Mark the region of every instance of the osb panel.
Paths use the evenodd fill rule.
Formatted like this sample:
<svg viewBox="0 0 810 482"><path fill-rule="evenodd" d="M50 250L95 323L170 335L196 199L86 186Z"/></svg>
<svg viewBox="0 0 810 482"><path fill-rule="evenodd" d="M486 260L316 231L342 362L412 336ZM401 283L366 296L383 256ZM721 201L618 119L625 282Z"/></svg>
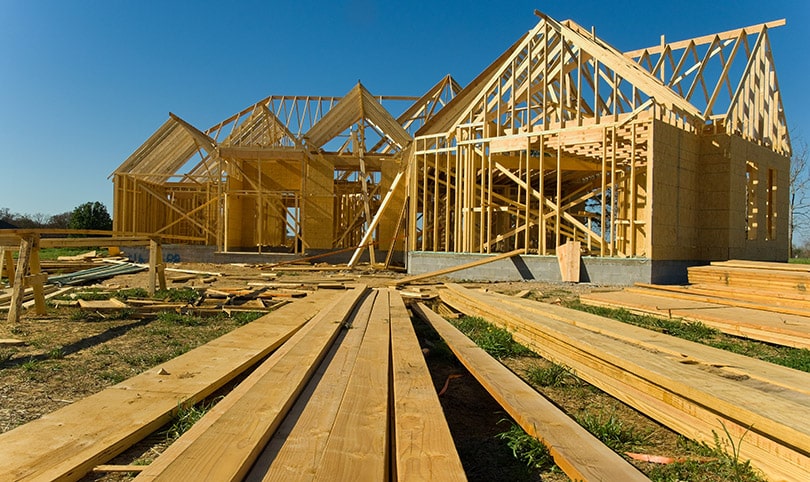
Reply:
<svg viewBox="0 0 810 482"><path fill-rule="evenodd" d="M332 247L333 238L334 188L334 165L327 160L319 157L312 157L306 168L306 176L304 185L302 213L303 236L308 247L315 249L328 249Z"/></svg>
<svg viewBox="0 0 810 482"><path fill-rule="evenodd" d="M663 122L655 121L652 129L653 145L651 166L653 174L651 204L652 202L651 259L693 259L697 257L699 222L698 212L699 192L698 159L699 139L695 134L684 131Z"/></svg>

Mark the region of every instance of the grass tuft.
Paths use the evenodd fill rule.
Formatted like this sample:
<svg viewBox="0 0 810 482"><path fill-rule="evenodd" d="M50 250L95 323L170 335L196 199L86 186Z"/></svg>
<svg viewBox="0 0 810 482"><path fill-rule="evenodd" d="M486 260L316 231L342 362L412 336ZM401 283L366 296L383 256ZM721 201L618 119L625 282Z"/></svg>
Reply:
<svg viewBox="0 0 810 482"><path fill-rule="evenodd" d="M547 365L535 365L527 370L527 377L529 381L542 387L560 387L575 383L579 384L579 378L571 372L570 368L564 365L549 362Z"/></svg>
<svg viewBox="0 0 810 482"><path fill-rule="evenodd" d="M466 316L455 320L450 320L454 325L480 347L496 358L502 358L520 356L535 356L533 352L524 346L514 341L511 334L508 330L494 326L483 319L478 317L470 317Z"/></svg>
<svg viewBox="0 0 810 482"><path fill-rule="evenodd" d="M189 406L179 405L171 423L167 429L163 432L169 442L176 440L196 423L200 419L222 398L221 397L210 402L202 402L198 404Z"/></svg>
<svg viewBox="0 0 810 482"><path fill-rule="evenodd" d="M596 437L603 443L615 451L620 452L627 450L633 447L644 443L650 437L650 433L642 433L627 425L614 413L607 414L603 413L596 414L590 413L586 413L577 418L578 423Z"/></svg>
<svg viewBox="0 0 810 482"><path fill-rule="evenodd" d="M519 425L512 423L510 427L507 431L497 434L496 437L506 441L507 446L511 449L514 457L523 462L530 468L544 471L555 467L554 461L547 447L538 440L525 432Z"/></svg>
<svg viewBox="0 0 810 482"><path fill-rule="evenodd" d="M157 319L163 322L179 325L190 326L201 326L206 324L205 318L184 314L168 311L164 311L157 314Z"/></svg>

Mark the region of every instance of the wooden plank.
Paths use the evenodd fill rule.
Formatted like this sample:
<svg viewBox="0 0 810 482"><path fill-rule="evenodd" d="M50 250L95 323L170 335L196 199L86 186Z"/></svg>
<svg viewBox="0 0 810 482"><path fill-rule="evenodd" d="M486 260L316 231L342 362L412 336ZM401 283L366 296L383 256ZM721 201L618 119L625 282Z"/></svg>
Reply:
<svg viewBox="0 0 810 482"><path fill-rule="evenodd" d="M179 407L198 402L253 365L273 351L323 308L336 302L336 292L324 291L277 310L181 356L162 364L139 375L15 429L0 435L0 480L77 480L96 466L106 462L170 420Z"/></svg>
<svg viewBox="0 0 810 482"><path fill-rule="evenodd" d="M560 322L571 324L581 328L608 336L651 352L660 352L678 360L703 360L706 366L721 367L748 378L810 395L810 386L806 384L808 375L804 372L750 358L750 357L729 352L628 324L604 317L570 309L557 305L501 295L490 295L497 298L497 303L514 307L525 313L535 313Z"/></svg>
<svg viewBox="0 0 810 482"><path fill-rule="evenodd" d="M264 374L203 432L186 445L178 455L149 480L164 481L202 480L233 481L241 480L247 473L258 455L287 412L335 338L357 302L365 291L364 285L343 294L331 307L320 312L312 322L313 326L305 337L301 337L280 357L270 359L266 363L274 365Z"/></svg>
<svg viewBox="0 0 810 482"><path fill-rule="evenodd" d="M525 249L521 248L508 252L495 255L489 255L478 260L471 262L431 272L400 279L390 283L396 286L409 283L420 280L443 275L475 267L516 256L525 253Z"/></svg>
<svg viewBox="0 0 810 482"><path fill-rule="evenodd" d="M13 286L15 275L13 256L12 249L0 246L0 278L5 277L8 279L9 286Z"/></svg>
<svg viewBox="0 0 810 482"><path fill-rule="evenodd" d="M377 295L364 337L334 424L332 428L314 479L318 481L353 480L384 481L388 477L389 435L388 427L389 371L389 343L390 339L389 298L387 291L380 291Z"/></svg>
<svg viewBox="0 0 810 482"><path fill-rule="evenodd" d="M140 472L144 470L146 466L142 465L101 465L94 467L92 471L95 473L107 473L136 472Z"/></svg>
<svg viewBox="0 0 810 482"><path fill-rule="evenodd" d="M29 270L33 246L33 236L26 236L21 238L17 265L13 285L13 289L9 312L7 318L8 323L15 323L19 322L25 289L24 279Z"/></svg>
<svg viewBox="0 0 810 482"><path fill-rule="evenodd" d="M570 241L562 245L557 247L557 257L560 268L562 281L578 283L580 280L580 257L581 251L580 247L581 243L578 241Z"/></svg>
<svg viewBox="0 0 810 482"><path fill-rule="evenodd" d="M790 296L785 293L774 293L761 290L756 290L715 286L706 286L698 284L682 286L674 285L659 285L643 283L635 283L635 286L652 289L659 291L667 291L689 293L714 297L715 298L747 302L761 306L784 307L810 310L810 296Z"/></svg>
<svg viewBox="0 0 810 482"><path fill-rule="evenodd" d="M442 292L442 297L467 313L483 316L514 331L513 336L547 358L571 367L582 378L648 414L691 438L711 443L716 433L728 433L736 440L744 438L748 441L740 446L740 454L772 478L805 479L810 473L810 422L797 415L806 412L810 404L807 388L810 384L810 374L735 355L738 363L723 364L714 359L732 360L734 354L652 332L648 337L658 339L660 344L672 338L676 345L667 350L654 350L639 344L630 343L632 327L613 320L604 320L617 324L618 328L605 332L583 328L596 316L558 307L554 310L565 310L571 319L567 322L508 305L527 301L503 296L496 297L470 291L454 285L448 285L449 289ZM692 357L688 345L693 345L702 357ZM767 381L772 371L776 380L789 381L785 383ZM692 416L695 423L684 424Z"/></svg>
<svg viewBox="0 0 810 482"><path fill-rule="evenodd" d="M313 477L319 464L332 427L333 426L361 345L378 291L372 291L363 301L353 318L349 329L344 331L333 350L321 365L310 383L298 399L285 420L268 443L245 480L253 482L258 481L277 481L281 482L301 478L303 473Z"/></svg>
<svg viewBox="0 0 810 482"><path fill-rule="evenodd" d="M461 481L466 480L466 476L449 429L409 315L401 298L395 291L391 291L391 343L393 407L394 457L396 479L402 481L418 481L422 480Z"/></svg>
<svg viewBox="0 0 810 482"><path fill-rule="evenodd" d="M463 364L526 432L540 440L549 450L558 466L573 480L605 480L640 481L648 479L630 464L603 444L554 405L504 366L485 352L449 323L419 302L413 310L421 318L432 325Z"/></svg>

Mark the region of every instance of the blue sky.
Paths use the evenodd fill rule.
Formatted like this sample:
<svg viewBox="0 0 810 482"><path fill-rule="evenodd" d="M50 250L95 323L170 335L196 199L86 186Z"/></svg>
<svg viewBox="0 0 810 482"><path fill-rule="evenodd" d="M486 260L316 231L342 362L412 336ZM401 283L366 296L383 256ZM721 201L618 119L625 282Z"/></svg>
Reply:
<svg viewBox="0 0 810 482"><path fill-rule="evenodd" d="M810 57L806 54L810 8L808 1L683 1L673 2L627 1L516 1L378 2L370 0L273 2L38 0L0 0L0 207L19 213L58 214L87 201L101 201L112 209L112 183L106 177L167 119L169 110L203 129L268 95L344 95L359 79L375 95L420 95L448 72L464 86L538 20L533 13L535 7L560 20L571 18L585 27L596 26L597 35L624 51L658 44L661 34L674 41L786 17L788 25L771 30L770 35L789 125L795 137L810 138L809 98Z"/></svg>

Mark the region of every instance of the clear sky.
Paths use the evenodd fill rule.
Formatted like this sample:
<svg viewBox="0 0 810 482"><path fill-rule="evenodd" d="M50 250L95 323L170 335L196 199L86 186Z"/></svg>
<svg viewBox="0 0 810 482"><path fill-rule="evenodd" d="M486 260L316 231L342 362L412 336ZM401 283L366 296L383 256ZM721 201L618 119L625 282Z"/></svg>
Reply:
<svg viewBox="0 0 810 482"><path fill-rule="evenodd" d="M58 214L88 201L102 201L112 210L112 182L106 178L167 119L169 110L203 130L268 95L343 95L360 80L375 95L420 95L449 72L464 86L538 20L533 9L539 9L559 20L570 18L586 27L595 26L599 36L622 51L657 45L662 34L674 41L784 18L788 25L771 30L770 36L789 125L795 137L810 138L810 58L807 54L810 7L809 0L673 1L449 1L240 1L0 0L0 207L23 214Z"/></svg>

